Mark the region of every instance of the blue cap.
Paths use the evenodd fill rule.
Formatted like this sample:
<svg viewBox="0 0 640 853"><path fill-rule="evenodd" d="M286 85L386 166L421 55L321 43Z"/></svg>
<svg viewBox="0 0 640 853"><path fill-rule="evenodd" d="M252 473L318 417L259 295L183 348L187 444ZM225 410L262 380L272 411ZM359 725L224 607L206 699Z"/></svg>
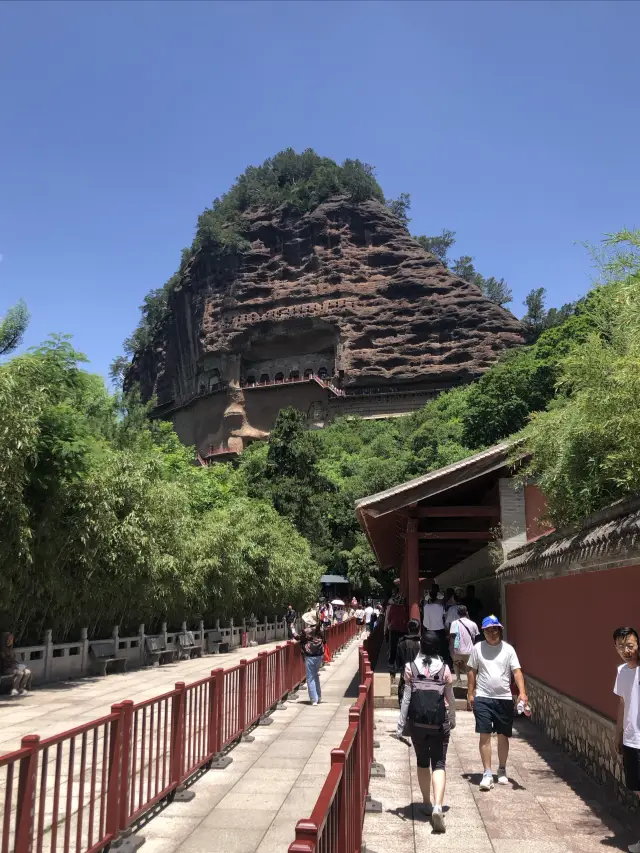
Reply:
<svg viewBox="0 0 640 853"><path fill-rule="evenodd" d="M483 630L490 627L494 627L503 628L503 626L495 615L488 615L482 622L481 629Z"/></svg>

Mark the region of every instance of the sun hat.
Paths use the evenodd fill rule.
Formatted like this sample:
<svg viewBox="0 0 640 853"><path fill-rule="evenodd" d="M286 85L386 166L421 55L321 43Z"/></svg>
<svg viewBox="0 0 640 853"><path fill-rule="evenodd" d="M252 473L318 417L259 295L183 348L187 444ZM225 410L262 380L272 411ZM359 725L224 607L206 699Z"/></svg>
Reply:
<svg viewBox="0 0 640 853"><path fill-rule="evenodd" d="M317 623L316 613L312 611L309 611L302 615L302 620L306 626L311 627L315 627Z"/></svg>
<svg viewBox="0 0 640 853"><path fill-rule="evenodd" d="M495 615L489 615L483 620L481 626L482 630L492 627L503 628L503 626Z"/></svg>

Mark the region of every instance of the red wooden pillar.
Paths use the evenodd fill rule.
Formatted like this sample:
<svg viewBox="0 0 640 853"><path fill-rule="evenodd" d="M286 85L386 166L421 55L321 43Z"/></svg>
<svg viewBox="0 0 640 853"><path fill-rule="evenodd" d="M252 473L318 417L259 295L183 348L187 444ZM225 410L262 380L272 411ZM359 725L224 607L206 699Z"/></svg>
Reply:
<svg viewBox="0 0 640 853"><path fill-rule="evenodd" d="M15 853L31 853L34 840L34 818L37 782L39 749L40 737L36 735L27 735L22 738L20 750L28 750L28 754L20 760L17 806L15 821ZM5 827L7 831L3 840L3 851L9 840L10 804L11 788L9 787L6 794L5 817ZM46 772L46 764L43 772Z"/></svg>
<svg viewBox="0 0 640 853"><path fill-rule="evenodd" d="M407 558L407 550L405 545L405 551L400 569L399 584L399 591L406 601L408 601L408 592L409 594L408 585Z"/></svg>
<svg viewBox="0 0 640 853"><path fill-rule="evenodd" d="M419 551L418 528L418 520L409 518L405 543L405 557L407 577L407 600L409 607L409 618L420 620L420 609L419 604L420 600L419 579Z"/></svg>

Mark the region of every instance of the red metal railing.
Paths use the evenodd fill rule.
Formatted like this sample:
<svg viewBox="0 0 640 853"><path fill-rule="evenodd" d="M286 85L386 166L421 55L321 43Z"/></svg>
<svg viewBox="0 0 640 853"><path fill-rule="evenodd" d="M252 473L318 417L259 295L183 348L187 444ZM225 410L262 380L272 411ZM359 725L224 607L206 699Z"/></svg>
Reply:
<svg viewBox="0 0 640 853"><path fill-rule="evenodd" d="M186 783L188 779L241 736L305 678L305 667L298 643L289 642L228 669L214 669L208 677L187 685L179 681L172 691L137 704L127 700L114 705L108 715L41 741L38 735L24 736L19 750L0 756L0 853L96 853L111 843L142 815ZM356 633L355 619L327 630L327 643L334 652Z"/></svg>
<svg viewBox="0 0 640 853"><path fill-rule="evenodd" d="M366 651L360 648L360 671L363 681L360 685L358 700L349 710L349 725L339 748L331 751L331 768L310 818L298 821L295 831L295 839L289 847L289 853L359 853L362 847L362 829L371 768L373 761L373 676Z"/></svg>

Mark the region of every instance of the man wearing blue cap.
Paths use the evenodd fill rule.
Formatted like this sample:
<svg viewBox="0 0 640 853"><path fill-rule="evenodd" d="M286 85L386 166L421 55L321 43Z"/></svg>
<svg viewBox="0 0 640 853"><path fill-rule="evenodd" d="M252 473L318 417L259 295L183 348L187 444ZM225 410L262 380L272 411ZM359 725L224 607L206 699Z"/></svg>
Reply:
<svg viewBox="0 0 640 853"><path fill-rule="evenodd" d="M519 693L519 700L528 705L523 675L515 649L502 639L503 627L496 616L492 615L484 619L481 625L485 640L473 647L468 662L468 705L474 712L476 723L476 731L480 736L480 753L484 770L479 790L489 791L493 788L493 778L491 748L491 734L496 733L498 737L498 783L504 785L509 783L506 768L514 714L514 705L511 690L511 676L515 680Z"/></svg>

